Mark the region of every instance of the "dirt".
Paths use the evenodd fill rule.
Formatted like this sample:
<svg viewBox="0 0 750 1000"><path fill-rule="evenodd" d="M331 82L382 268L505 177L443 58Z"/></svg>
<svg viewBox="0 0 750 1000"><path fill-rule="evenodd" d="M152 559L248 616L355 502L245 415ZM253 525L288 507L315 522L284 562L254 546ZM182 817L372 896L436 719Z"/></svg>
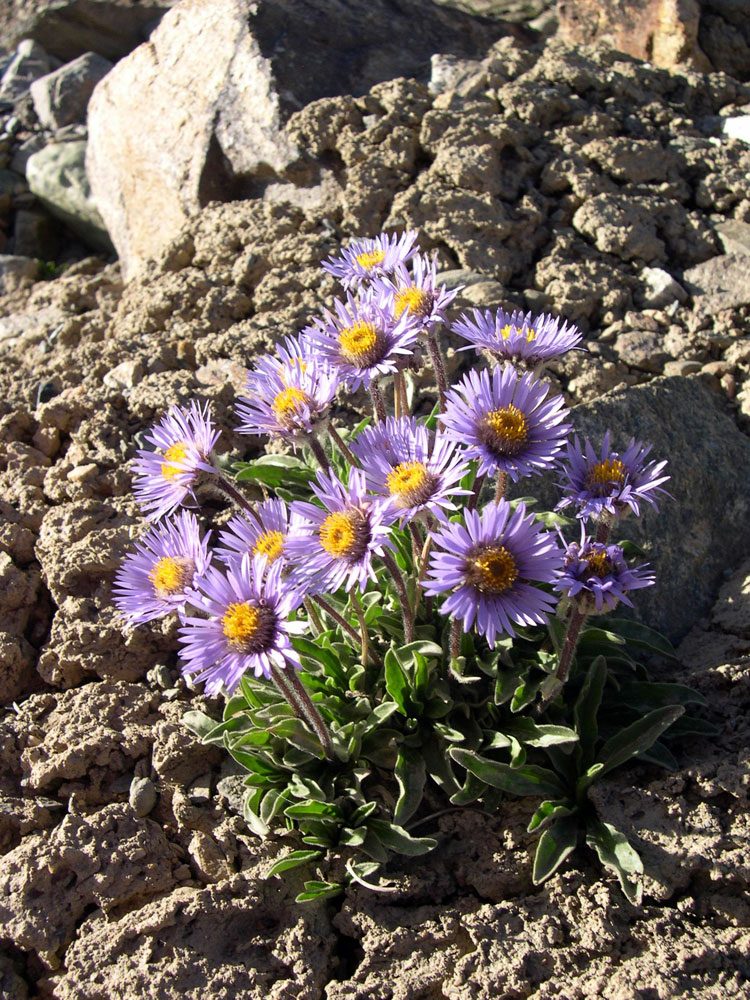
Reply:
<svg viewBox="0 0 750 1000"><path fill-rule="evenodd" d="M292 902L305 872L265 880L271 861L288 843L283 837L260 842L236 815L228 762L193 739L180 717L194 707L218 717L221 704L188 687L179 675L173 625L122 631L111 608L110 581L140 524L126 467L141 433L172 403L198 396L213 401L227 453L248 458L259 446L234 434L233 400L251 356L303 326L335 289L318 264L350 235L408 224L466 286L456 306L552 308L585 329L588 350L559 362L554 378L572 403L587 403L612 388L649 382L664 372L702 378L744 434L750 414L750 300L740 291L705 312L698 290L681 305L645 306L643 268L658 265L675 276L723 254L718 224L750 222L747 146L712 133L716 120L750 101L750 89L721 74L669 73L602 50L571 51L553 42L532 51L507 41L437 97L412 80L380 85L362 100L323 100L297 114L290 126L319 139L315 155L329 172L325 198L300 208L270 189L265 199L209 205L138 282L123 286L117 266L92 258L0 301L0 667L5 705L0 711L0 942L0 994L10 1000L110 1000L237 997L430 1000L496 997L631 1000L750 996L749 824L750 564L731 566L714 608L681 642L679 663L662 674L701 689L720 735L681 746L677 772L632 767L595 785L601 816L627 832L642 853L646 870L644 904L634 908L584 849L544 888L531 884L530 800L507 800L493 817L470 809L437 819L438 849L420 862L391 865L396 891L380 895L358 888L331 902L298 906ZM343 422L357 412L358 399L341 399L335 417ZM469 360L446 341L453 371ZM425 407L435 395L428 378L420 388Z"/></svg>

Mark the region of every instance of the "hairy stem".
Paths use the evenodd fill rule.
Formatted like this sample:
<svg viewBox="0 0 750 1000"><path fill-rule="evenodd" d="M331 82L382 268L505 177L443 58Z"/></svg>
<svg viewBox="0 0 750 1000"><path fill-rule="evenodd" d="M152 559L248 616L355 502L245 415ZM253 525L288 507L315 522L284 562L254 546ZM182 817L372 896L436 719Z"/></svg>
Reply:
<svg viewBox="0 0 750 1000"><path fill-rule="evenodd" d="M360 642L360 636L356 629L326 601L317 594L312 599L322 610L347 632L347 634L357 642Z"/></svg>
<svg viewBox="0 0 750 1000"><path fill-rule="evenodd" d="M607 511L603 511L599 516L597 521L597 525L595 541L598 543L605 544L609 537L610 532L614 522L614 516Z"/></svg>
<svg viewBox="0 0 750 1000"><path fill-rule="evenodd" d="M451 623L450 644L450 656L454 659L460 656L461 648L461 642L463 631L461 620L453 618Z"/></svg>
<svg viewBox="0 0 750 1000"><path fill-rule="evenodd" d="M502 470L498 471L495 498L495 504L499 504L500 501L505 498L509 477L507 472Z"/></svg>
<svg viewBox="0 0 750 1000"><path fill-rule="evenodd" d="M363 608L355 590L352 590L350 597L358 619L360 627L360 634L362 646L362 664L367 665L370 652L369 636Z"/></svg>
<svg viewBox="0 0 750 1000"><path fill-rule="evenodd" d="M253 506L241 492L227 479L220 473L218 473L216 479L212 481L216 488L235 503L243 510L250 514L257 523L263 528L264 527L260 517Z"/></svg>
<svg viewBox="0 0 750 1000"><path fill-rule="evenodd" d="M472 495L469 500L466 509L468 510L472 510L476 509L480 495L486 476L482 475L476 476Z"/></svg>
<svg viewBox="0 0 750 1000"><path fill-rule="evenodd" d="M315 436L314 433L307 438L307 442L313 453L318 463L325 472L330 471L330 464L328 459L322 446Z"/></svg>
<svg viewBox="0 0 750 1000"><path fill-rule="evenodd" d="M325 631L323 624L311 599L305 597L304 602L304 606L307 612L309 618L317 635Z"/></svg>
<svg viewBox="0 0 750 1000"><path fill-rule="evenodd" d="M427 342L430 359L436 378L438 390L440 411L444 413L446 402L446 395L448 387L443 359L437 339L432 329L427 336Z"/></svg>
<svg viewBox="0 0 750 1000"><path fill-rule="evenodd" d="M274 666L271 670L273 679L295 713L302 721L307 722L319 740L329 761L334 759L333 747L329 732L323 719L311 699L295 670L292 667L288 673Z"/></svg>
<svg viewBox="0 0 750 1000"><path fill-rule="evenodd" d="M372 380L369 389L373 407L373 412L377 422L384 422L386 418L386 409L384 399L381 391L376 381Z"/></svg>
<svg viewBox="0 0 750 1000"><path fill-rule="evenodd" d="M328 426L328 431L334 443L349 464L353 467L358 468L360 464L334 427L330 422Z"/></svg>
<svg viewBox="0 0 750 1000"><path fill-rule="evenodd" d="M381 557L386 567L389 571L392 577L400 599L405 641L408 644L414 640L414 616L412 612L405 583L398 567L395 561L389 552L384 551Z"/></svg>

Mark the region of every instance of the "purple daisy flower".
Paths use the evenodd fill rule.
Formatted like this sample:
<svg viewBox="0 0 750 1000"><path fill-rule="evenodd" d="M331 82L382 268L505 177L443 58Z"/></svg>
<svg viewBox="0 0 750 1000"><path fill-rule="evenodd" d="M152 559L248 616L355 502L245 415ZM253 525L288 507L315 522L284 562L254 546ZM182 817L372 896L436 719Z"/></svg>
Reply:
<svg viewBox="0 0 750 1000"><path fill-rule="evenodd" d="M558 578L564 556L554 535L538 525L521 502L514 511L506 500L486 506L481 515L473 510L465 512L465 524L444 521L431 536L438 551L433 551L423 586L430 597L452 591L443 603L441 612L463 621L464 631L468 632L474 624L492 647L498 635L504 632L515 636L513 625L545 624L557 601L555 597L532 585L530 581L552 583Z"/></svg>
<svg viewBox="0 0 750 1000"><path fill-rule="evenodd" d="M301 519L300 528L286 540L286 553L289 560L297 569L295 575L308 580L317 590L334 592L343 586L347 591L358 585L363 592L369 580L377 580L371 560L393 546L389 539L389 529L398 517L398 511L392 503L367 495L365 475L361 470L350 468L347 485L320 471L317 476L318 484L310 484L324 507L298 501L292 503L292 513Z"/></svg>
<svg viewBox="0 0 750 1000"><path fill-rule="evenodd" d="M286 619L303 601L305 592L281 580L281 561L268 567L265 557L246 555L225 574L214 568L210 569L191 598L191 603L208 617L183 616L179 634L182 644L183 672L205 682L205 693L216 694L224 687L231 695L246 670L252 670L256 676L270 676L272 668L284 669L288 666L301 670L299 658L291 645L290 634L299 634L309 626L303 621L290 622Z"/></svg>
<svg viewBox="0 0 750 1000"><path fill-rule="evenodd" d="M126 557L114 580L113 589L113 603L130 624L137 625L165 616L174 611L182 609L191 592L210 565L212 555L208 550L210 531L202 541L198 521L192 513L183 510L174 520L166 520L150 529L135 546L135 552Z"/></svg>
<svg viewBox="0 0 750 1000"><path fill-rule="evenodd" d="M288 509L283 500L274 498L265 501L255 507L260 522L243 514L233 516L228 522L226 529L219 532L219 538L222 545L214 547L215 554L229 566L238 561L248 552L252 557L263 556L267 559L268 565L272 565L278 558L284 566L287 562L284 549L288 534L293 531L299 518L294 515L290 517Z"/></svg>
<svg viewBox="0 0 750 1000"><path fill-rule="evenodd" d="M213 449L221 434L213 426L208 403L202 407L194 400L186 411L175 405L171 407L167 414L145 437L157 450L140 450L133 464L135 474L134 493L149 519L159 519L190 498L195 502L194 488L203 477L217 475L210 461Z"/></svg>
<svg viewBox="0 0 750 1000"><path fill-rule="evenodd" d="M242 422L237 428L241 433L273 435L296 443L316 433L327 422L329 406L338 388L338 378L330 366L311 357L304 360L291 354L281 363L276 359L261 359L255 369L249 372L246 384L246 396L238 400L236 410Z"/></svg>
<svg viewBox="0 0 750 1000"><path fill-rule="evenodd" d="M563 448L570 425L564 421L568 414L562 395L556 394L548 400L549 386L535 378L531 372L521 377L510 366L492 371L470 372L446 395L446 409L441 418L446 436L464 445L466 457L479 459L479 475L490 475L505 471L515 483L520 477L539 473L552 466L556 455Z"/></svg>
<svg viewBox="0 0 750 1000"><path fill-rule="evenodd" d="M468 470L465 456L457 450L455 443L440 433L433 435L413 417L387 418L384 423L367 427L351 445L351 450L362 463L368 488L374 493L394 501L406 522L425 512L436 513L440 509L456 510L449 498L456 495L468 495L471 491L461 489L458 484Z"/></svg>
<svg viewBox="0 0 750 1000"><path fill-rule="evenodd" d="M399 265L391 277L383 280L380 285L388 291L392 297L392 306L394 317L399 318L405 313L411 316L421 330L429 330L439 322L447 324L445 310L460 291L460 287L450 290L444 285L437 285L437 264L435 258L431 261L424 255L418 254L413 258L411 274L405 265Z"/></svg>
<svg viewBox="0 0 750 1000"><path fill-rule="evenodd" d="M357 240L342 252L340 257L332 256L322 263L322 268L340 281L346 289L351 288L376 278L382 277L393 272L398 265L407 263L417 252L416 241L417 231L408 231L401 235L383 233L376 237Z"/></svg>
<svg viewBox="0 0 750 1000"><path fill-rule="evenodd" d="M633 568L628 568L622 548L618 545L593 542L582 530L581 543L571 543L566 549L563 574L555 585L555 589L574 600L580 611L587 614L613 610L620 601L632 607L632 603L626 596L628 592L653 585L656 579L646 563Z"/></svg>
<svg viewBox="0 0 750 1000"><path fill-rule="evenodd" d="M546 361L580 345L582 335L578 328L548 314L544 314L534 317L531 312L523 314L519 309L510 314L499 308L495 313L473 309L473 320L464 313L452 327L453 331L472 343L458 350L476 349L477 353L486 350L497 360L523 360L531 364Z"/></svg>
<svg viewBox="0 0 750 1000"><path fill-rule="evenodd" d="M372 381L397 370L412 353L419 332L414 320L407 311L398 319L393 318L389 293L382 292L358 302L349 293L346 303L335 299L335 316L326 309L323 319L306 328L303 334L308 343L345 379L350 390L355 392L361 385L368 389Z"/></svg>
<svg viewBox="0 0 750 1000"><path fill-rule="evenodd" d="M596 453L590 441L586 439L582 448L577 436L567 446L567 464L562 467L567 479L560 486L567 495L555 506L558 511L572 503L578 504L577 516L581 518L592 517L596 518L605 513L615 517L622 516L629 508L639 517L641 501L646 501L657 507L655 494L670 495L661 485L671 478L663 473L668 462L645 461L652 447L631 439L627 449L621 453L610 448L610 431L604 435L600 456Z"/></svg>

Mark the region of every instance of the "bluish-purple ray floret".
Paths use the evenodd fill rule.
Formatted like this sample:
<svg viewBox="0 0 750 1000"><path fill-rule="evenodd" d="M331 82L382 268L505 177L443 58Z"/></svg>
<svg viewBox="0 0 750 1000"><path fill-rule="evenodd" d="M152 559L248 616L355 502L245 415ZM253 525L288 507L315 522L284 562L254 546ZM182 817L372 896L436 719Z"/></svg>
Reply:
<svg viewBox="0 0 750 1000"><path fill-rule="evenodd" d="M561 463L565 479L560 485L566 495L556 506L557 511L572 503L578 506L577 516L598 518L603 512L618 518L631 509L639 517L642 502L646 501L657 507L656 498L658 494L670 495L662 486L670 477L664 474L667 461L646 460L652 448L632 439L624 452L614 451L610 445L610 432L606 431L599 455L588 438L582 447L577 436L567 444L566 462Z"/></svg>
<svg viewBox="0 0 750 1000"><path fill-rule="evenodd" d="M214 428L208 403L202 406L193 400L187 409L174 405L162 419L144 437L156 450L139 450L132 467L136 477L133 490L136 498L149 519L158 519L190 499L196 503L194 489L203 478L217 475L211 461L212 452L221 433Z"/></svg>
<svg viewBox="0 0 750 1000"><path fill-rule="evenodd" d="M150 529L135 545L135 552L128 555L116 575L113 585L113 603L130 624L136 625L160 618L182 609L191 592L210 565L211 557L208 547L210 532L201 540L199 524L194 514L182 510L175 518L164 520Z"/></svg>
<svg viewBox="0 0 750 1000"><path fill-rule="evenodd" d="M306 342L313 347L322 359L334 367L351 392L362 386L368 388L373 380L401 369L412 355L419 331L414 319L406 312L398 319L393 318L390 294L384 290L377 294L368 295L359 301L348 293L346 302L334 300L334 313L326 310L322 320L317 320L302 332Z"/></svg>
<svg viewBox="0 0 750 1000"><path fill-rule="evenodd" d="M294 443L305 440L320 430L327 422L330 404L338 388L339 379L336 373L326 362L310 357L305 360L291 358L281 366L261 360L248 375L245 387L245 395L237 401L236 410L242 422L237 427L241 433L281 437Z"/></svg>
<svg viewBox="0 0 750 1000"><path fill-rule="evenodd" d="M292 514L300 518L301 523L287 539L285 554L296 570L292 575L306 579L315 592L327 591L334 592L343 586L347 591L358 585L363 592L369 580L376 581L372 560L394 547L389 538L390 526L399 518L399 511L392 502L368 494L364 474L361 470L350 468L347 484L323 472L318 473L317 482L310 485L323 506L297 501L291 504Z"/></svg>
<svg viewBox="0 0 750 1000"><path fill-rule="evenodd" d="M520 502L514 511L506 500L486 506L481 515L473 510L465 512L464 523L441 522L438 530L432 533L433 549L423 586L428 595L435 596L449 592L440 612L462 621L464 631L468 632L473 626L493 646L499 634L515 635L514 626L543 624L554 609L557 598L534 586L533 582L554 584L560 573L564 554L554 534L543 529Z"/></svg>
<svg viewBox="0 0 750 1000"><path fill-rule="evenodd" d="M646 563L630 569L627 564L622 548L614 544L597 543L582 532L581 543L571 543L566 550L563 573L554 588L573 600L584 613L598 613L614 609L619 602L633 606L627 595L631 591L654 585L655 577Z"/></svg>
<svg viewBox="0 0 750 1000"><path fill-rule="evenodd" d="M470 344L458 350L467 350L474 347L478 353L487 351L499 360L523 360L531 364L542 361L546 361L580 345L583 336L577 327L549 314L535 315L518 310L508 313L501 308L496 311L472 309L473 317L463 314L452 326L453 331L468 340Z"/></svg>
<svg viewBox="0 0 750 1000"><path fill-rule="evenodd" d="M269 567L264 557L246 555L224 573L215 568L209 569L189 603L207 617L182 615L179 633L184 673L204 682L206 694L218 694L223 688L231 695L245 672L252 671L256 677L270 677L272 669L301 668L299 658L292 646L290 636L304 631L309 627L305 621L288 621L288 616L299 607L305 596L304 590L292 586L281 578L282 563L278 560Z"/></svg>
<svg viewBox="0 0 750 1000"><path fill-rule="evenodd" d="M343 250L340 257L332 256L322 263L322 268L340 281L346 289L353 288L363 283L392 273L399 265L407 263L418 251L416 244L417 232L412 230L399 235L383 233L376 237L355 240L348 248Z"/></svg>
<svg viewBox="0 0 750 1000"><path fill-rule="evenodd" d="M372 492L395 502L403 520L408 521L426 512L436 513L441 509L456 510L452 497L471 493L459 487L460 481L469 471L466 458L454 442L441 433L433 434L413 417L388 417L385 422L367 427L351 444L351 449L362 465L368 487Z"/></svg>
<svg viewBox="0 0 750 1000"><path fill-rule="evenodd" d="M283 499L273 498L256 505L255 510L259 521L245 514L235 515L229 520L225 529L219 532L220 545L215 546L214 551L217 557L223 560L226 565L231 565L248 553L252 556L265 556L270 566L279 559L284 566L287 562L285 551L285 545L289 533L294 531L295 522L300 520L290 513Z"/></svg>
<svg viewBox="0 0 750 1000"><path fill-rule="evenodd" d="M446 410L441 418L446 436L464 445L466 457L479 459L479 475L493 475L499 472L506 472L514 482L523 477L540 473L553 465L556 457L564 446L571 425L566 422L568 411L560 394L549 395L549 386L528 373L520 377L512 367L496 367L492 373L486 370L469 372L446 396Z"/></svg>
<svg viewBox="0 0 750 1000"><path fill-rule="evenodd" d="M394 317L399 318L405 313L411 316L421 331L429 331L439 322L447 324L447 316L445 311L460 291L460 287L450 290L443 284L437 283L437 264L435 258L431 261L426 255L418 254L411 261L411 271L403 264L397 267L392 276L377 282L375 287L382 286L389 292L392 298L392 306Z"/></svg>

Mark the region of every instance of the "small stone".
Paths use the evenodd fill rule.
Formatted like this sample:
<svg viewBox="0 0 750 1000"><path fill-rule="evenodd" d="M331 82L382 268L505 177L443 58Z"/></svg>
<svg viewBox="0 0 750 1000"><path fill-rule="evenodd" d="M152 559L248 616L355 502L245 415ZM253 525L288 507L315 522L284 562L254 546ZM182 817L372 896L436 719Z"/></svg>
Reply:
<svg viewBox="0 0 750 1000"><path fill-rule="evenodd" d="M713 361L704 365L702 369L703 372L711 376L720 377L732 371L732 365L726 361Z"/></svg>
<svg viewBox="0 0 750 1000"><path fill-rule="evenodd" d="M662 335L646 330L633 330L619 335L615 344L615 351L622 360L631 367L653 373L661 373L666 362L670 360L670 356L664 348L664 339Z"/></svg>
<svg viewBox="0 0 750 1000"><path fill-rule="evenodd" d="M217 843L209 834L195 830L188 845L188 850L195 864L199 879L206 883L218 882L228 878L232 871L223 852Z"/></svg>
<svg viewBox="0 0 750 1000"><path fill-rule="evenodd" d="M87 52L56 70L37 79L30 85L30 92L38 118L44 127L53 130L59 129L69 124L84 121L89 100L95 86L114 67L110 61L93 52Z"/></svg>
<svg viewBox="0 0 750 1000"><path fill-rule="evenodd" d="M701 362L692 360L678 360L667 362L664 366L663 372L665 376L677 375L684 376L695 374L703 369Z"/></svg>
<svg viewBox="0 0 750 1000"><path fill-rule="evenodd" d="M734 399L736 395L736 379L733 373L726 373L721 377L720 382L722 387L730 399Z"/></svg>
<svg viewBox="0 0 750 1000"><path fill-rule="evenodd" d="M712 315L720 311L750 304L750 255L743 253L732 253L714 257L687 270L683 278L685 286L695 300L696 308L694 312L695 319Z"/></svg>
<svg viewBox="0 0 750 1000"><path fill-rule="evenodd" d="M106 386L113 389L128 388L132 388L142 380L145 371L143 363L140 359L131 359L121 363L104 375L103 381Z"/></svg>
<svg viewBox="0 0 750 1000"><path fill-rule="evenodd" d="M198 777L189 788L188 795L190 801L197 805L206 805L211 799L211 794L212 778L210 772Z"/></svg>
<svg viewBox="0 0 750 1000"><path fill-rule="evenodd" d="M138 817L143 817L149 814L155 805L157 800L157 791L151 779L144 777L135 777L131 783L129 793L129 804Z"/></svg>
<svg viewBox="0 0 750 1000"><path fill-rule="evenodd" d="M461 286L467 287L474 284L488 281L488 276L479 272L469 269L456 269L439 272L437 275L437 283L445 285L446 289L451 290L455 289Z"/></svg>
<svg viewBox="0 0 750 1000"><path fill-rule="evenodd" d="M744 115L724 119L723 126L723 132L726 137L737 139L749 145L750 145L750 115Z"/></svg>
<svg viewBox="0 0 750 1000"><path fill-rule="evenodd" d="M66 481L73 483L81 483L94 478L98 472L98 466L94 463L90 463L83 465L74 467L66 474Z"/></svg>
<svg viewBox="0 0 750 1000"><path fill-rule="evenodd" d="M505 297L505 287L498 282L489 280L485 280L471 285L461 292L461 298L475 307L484 307L499 306Z"/></svg>
<svg viewBox="0 0 750 1000"><path fill-rule="evenodd" d="M668 305L674 301L684 302L687 298L687 294L680 284L666 271L657 267L645 267L641 272L643 305L648 308L660 308Z"/></svg>
<svg viewBox="0 0 750 1000"><path fill-rule="evenodd" d="M37 390L36 397L36 407L48 402L60 393L60 391L54 381L45 381L40 384Z"/></svg>
<svg viewBox="0 0 750 1000"><path fill-rule="evenodd" d="M744 337L735 341L728 346L725 352L724 359L732 368L739 364L745 364L750 363L750 337Z"/></svg>
<svg viewBox="0 0 750 1000"><path fill-rule="evenodd" d="M0 294L8 294L31 283L37 278L39 266L36 260L23 256L0 254Z"/></svg>
<svg viewBox="0 0 750 1000"><path fill-rule="evenodd" d="M744 253L750 255L750 223L744 222L734 219L729 219L716 225L716 232L726 254Z"/></svg>
<svg viewBox="0 0 750 1000"><path fill-rule="evenodd" d="M171 671L165 664L157 664L147 673L147 678L151 684L163 689L167 689L171 687L173 683Z"/></svg>

